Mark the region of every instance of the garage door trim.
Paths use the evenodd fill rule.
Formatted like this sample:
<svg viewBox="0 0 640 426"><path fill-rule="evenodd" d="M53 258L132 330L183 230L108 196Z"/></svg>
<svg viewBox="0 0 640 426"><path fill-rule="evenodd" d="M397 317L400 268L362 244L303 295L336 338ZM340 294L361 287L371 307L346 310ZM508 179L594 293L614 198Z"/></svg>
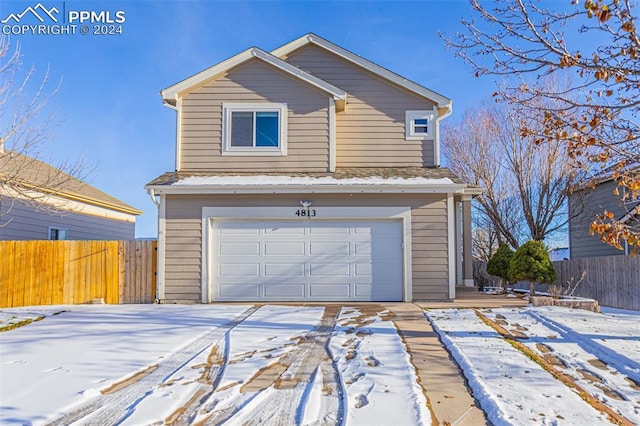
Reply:
<svg viewBox="0 0 640 426"><path fill-rule="evenodd" d="M262 220L285 220L289 222L298 220L302 223L310 221L361 220L369 220L400 219L402 223L403 265L403 275L402 292L404 301L412 301L411 250L411 207L313 207L317 216L310 219L301 219L295 214L301 207L279 207L245 206L243 207L203 207L202 212L202 272L201 276L202 302L207 303L214 301L213 295L214 291L211 271L214 267L210 249L213 239L214 221L219 220L229 221Z"/></svg>

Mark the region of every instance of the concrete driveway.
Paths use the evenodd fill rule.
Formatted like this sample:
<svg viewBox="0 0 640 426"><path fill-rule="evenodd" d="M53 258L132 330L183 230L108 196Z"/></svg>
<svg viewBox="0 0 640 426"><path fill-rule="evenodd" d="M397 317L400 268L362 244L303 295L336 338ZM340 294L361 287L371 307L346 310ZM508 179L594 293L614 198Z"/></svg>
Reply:
<svg viewBox="0 0 640 426"><path fill-rule="evenodd" d="M198 305L78 306L33 308L26 313L45 317L40 321L0 334L2 383L0 398L3 402L0 417L2 424L149 424L346 424L485 424L484 414L475 406L460 371L444 349L418 305L402 303L384 304L364 304L286 305ZM3 310L0 314L17 317L21 310Z"/></svg>

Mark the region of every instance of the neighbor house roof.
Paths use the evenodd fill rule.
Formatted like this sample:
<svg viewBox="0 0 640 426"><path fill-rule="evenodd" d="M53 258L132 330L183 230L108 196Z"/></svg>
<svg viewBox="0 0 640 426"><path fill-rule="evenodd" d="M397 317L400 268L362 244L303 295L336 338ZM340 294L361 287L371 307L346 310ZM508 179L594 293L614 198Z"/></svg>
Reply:
<svg viewBox="0 0 640 426"><path fill-rule="evenodd" d="M436 92L426 88L368 60L341 47L332 43L313 33L309 33L287 44L270 52L275 56L285 59L292 53L305 46L310 45L315 45L333 53L340 57L365 69L372 73L408 90L422 97L424 97L436 102L439 108L443 108L447 112L451 111L452 100Z"/></svg>
<svg viewBox="0 0 640 426"><path fill-rule="evenodd" d="M8 181L10 185L18 185L25 189L59 197L133 215L141 215L141 211L118 199L70 175L51 165L15 152L5 151L0 153L0 186Z"/></svg>
<svg viewBox="0 0 640 426"><path fill-rule="evenodd" d="M338 110L343 110L346 104L347 94L345 91L292 65L277 57L256 47L252 47L232 57L167 88L161 91L162 99L169 104L175 106L179 97L190 91L222 76L230 70L253 59L257 59L270 65L289 75L321 90L333 96Z"/></svg>
<svg viewBox="0 0 640 426"><path fill-rule="evenodd" d="M640 174L640 166L637 162L618 169L618 166L611 166L592 176L584 178L572 186L572 191L578 191L586 189L590 189L596 186L607 182L617 180L616 173L617 171L619 176L624 173Z"/></svg>
<svg viewBox="0 0 640 426"><path fill-rule="evenodd" d="M337 168L335 172L173 172L165 173L147 184L145 188L149 189L180 192L184 190L190 192L199 190L206 191L212 190L259 189L267 191L278 192L301 189L320 191L324 189L336 190L341 188L349 191L358 190L377 191L394 188L400 192L450 192L454 190L472 194L480 193L479 188L470 187L448 169L442 168L403 167L395 168L350 168Z"/></svg>

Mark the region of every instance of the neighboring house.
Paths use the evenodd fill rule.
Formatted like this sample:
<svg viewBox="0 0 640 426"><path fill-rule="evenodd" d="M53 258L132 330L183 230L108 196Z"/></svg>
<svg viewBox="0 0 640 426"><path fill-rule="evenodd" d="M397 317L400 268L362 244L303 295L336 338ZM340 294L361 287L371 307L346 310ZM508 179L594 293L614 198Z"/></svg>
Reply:
<svg viewBox="0 0 640 426"><path fill-rule="evenodd" d="M86 183L79 180L46 163L16 153L0 150L0 240L129 240L135 238L135 220L142 212Z"/></svg>
<svg viewBox="0 0 640 426"><path fill-rule="evenodd" d="M569 248L567 247L558 247L549 250L549 257L552 262L556 261L560 261L569 259L570 254L569 252Z"/></svg>
<svg viewBox="0 0 640 426"><path fill-rule="evenodd" d="M382 301L449 300L455 297L455 285L473 285L471 251L471 197L479 192L440 166L439 123L451 113L452 101L311 33L269 53L253 47L162 91L163 103L177 112L176 171L159 176L145 187L159 206L158 298L163 301Z"/></svg>
<svg viewBox="0 0 640 426"><path fill-rule="evenodd" d="M590 235L590 224L601 214L606 210L612 212L614 217L623 221L639 221L638 215L633 213L635 207L640 204L640 200L629 198L623 201L620 196L613 193L616 189L622 193L623 188L619 187L613 176L607 176L594 181L595 187L584 185L577 188L569 197L569 237L570 259L602 256L621 255L629 254L628 246L624 245L624 250L619 250L614 247L600 241L599 235Z"/></svg>

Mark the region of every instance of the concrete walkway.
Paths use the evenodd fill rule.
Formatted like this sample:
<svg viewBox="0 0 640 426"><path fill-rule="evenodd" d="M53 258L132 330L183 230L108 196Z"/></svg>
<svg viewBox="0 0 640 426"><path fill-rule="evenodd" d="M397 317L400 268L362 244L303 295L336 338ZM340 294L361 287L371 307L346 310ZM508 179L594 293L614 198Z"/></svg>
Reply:
<svg viewBox="0 0 640 426"><path fill-rule="evenodd" d="M480 293L474 288L458 288L455 302L398 303L384 304L396 315L394 320L404 340L418 374L420 383L425 391L432 415L433 425L449 425L474 426L487 424L484 413L476 404L468 388L463 374L442 344L423 313L423 309L472 308L491 308L509 306L525 306L528 301L517 298L508 298L503 295L489 295Z"/></svg>
<svg viewBox="0 0 640 426"><path fill-rule="evenodd" d="M395 315L394 321L404 341L418 374L419 381L426 394L434 425L450 425L473 426L486 424L484 413L476 405L474 400L467 387L463 376L457 365L450 357L424 315L421 306L409 303L385 304Z"/></svg>

